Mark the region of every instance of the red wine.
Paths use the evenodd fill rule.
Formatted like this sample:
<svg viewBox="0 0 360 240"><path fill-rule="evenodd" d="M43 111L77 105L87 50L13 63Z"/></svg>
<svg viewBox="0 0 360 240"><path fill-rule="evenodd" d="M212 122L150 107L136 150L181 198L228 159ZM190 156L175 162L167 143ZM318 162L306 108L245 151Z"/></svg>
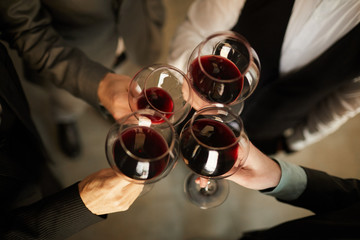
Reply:
<svg viewBox="0 0 360 240"><path fill-rule="evenodd" d="M124 131L120 136L127 150L137 157L150 159L157 158L167 152L168 146L166 142L162 136L154 130L148 127L133 127ZM140 162L135 158L128 155L123 148L119 139L113 144L113 153L116 166L124 175L137 180L144 180L154 178L163 172L168 162L169 156L168 154L161 158L155 161L144 162Z"/></svg>
<svg viewBox="0 0 360 240"><path fill-rule="evenodd" d="M138 109L153 109L155 108L163 112L167 112L168 114L165 114L165 117L168 118L173 114L169 113L173 111L174 105L173 101L169 93L162 89L157 87L151 87L144 92L144 90L141 94L137 102L137 105ZM163 122L161 119L153 116L149 118L155 123L159 122L157 123Z"/></svg>
<svg viewBox="0 0 360 240"><path fill-rule="evenodd" d="M222 103L227 104L232 102L236 100L239 96L243 87L243 77L239 70L234 63L227 59L221 56L213 55L209 55L205 56L201 56L200 59L201 64L206 73L210 75L214 78L220 80L226 80L237 79L230 82L222 82L216 81L210 78L201 70L198 59L195 59L190 66L189 70L191 77L193 86L196 91L203 97L205 101L212 102Z"/></svg>
<svg viewBox="0 0 360 240"><path fill-rule="evenodd" d="M196 173L205 176L219 176L225 174L232 168L236 161L238 156L238 144L237 144L233 144L237 141L236 137L229 127L222 123L211 119L202 119L194 121L193 130L195 136L201 143L211 147L219 148L228 146L232 144L234 145L223 150L211 150L198 143L191 133L190 128L184 129L180 141L181 152L187 165Z"/></svg>

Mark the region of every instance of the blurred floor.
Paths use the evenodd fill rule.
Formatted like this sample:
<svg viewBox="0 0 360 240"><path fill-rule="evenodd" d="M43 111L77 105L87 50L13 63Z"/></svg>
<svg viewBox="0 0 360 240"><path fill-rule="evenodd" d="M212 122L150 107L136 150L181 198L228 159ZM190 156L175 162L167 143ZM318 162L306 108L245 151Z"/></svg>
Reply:
<svg viewBox="0 0 360 240"><path fill-rule="evenodd" d="M219 207L209 210L202 210L190 204L183 194L183 181L189 171L180 160L173 172L166 178L155 184L151 191L138 199L127 212L113 214L109 215L107 220L90 227L70 238L72 240L86 239L90 240L101 239L113 240L117 239L136 240L158 240L235 239L241 236L243 231L270 227L279 223L311 214L309 211L282 204L270 197L263 195L256 191L248 190L230 183L230 194L226 202ZM54 161L52 168L63 184L67 186L100 169L108 167L104 149L106 135L111 123L103 118L93 109L89 107L84 115L78 120L83 143L83 153L78 159L68 159L60 152L57 144L55 128L52 124L49 108L51 108L46 94L39 88L24 82L24 86L31 106L35 122ZM343 177L354 177L359 178L360 174L360 115L348 122L332 135L300 152L290 155L280 155L276 157L306 166L326 171L331 174ZM191 0L170 0L166 2L168 10L168 19L166 27L166 42L164 54L162 60L164 61L169 42L177 24L184 18L186 10ZM138 69L138 67L126 62L118 72L133 75Z"/></svg>

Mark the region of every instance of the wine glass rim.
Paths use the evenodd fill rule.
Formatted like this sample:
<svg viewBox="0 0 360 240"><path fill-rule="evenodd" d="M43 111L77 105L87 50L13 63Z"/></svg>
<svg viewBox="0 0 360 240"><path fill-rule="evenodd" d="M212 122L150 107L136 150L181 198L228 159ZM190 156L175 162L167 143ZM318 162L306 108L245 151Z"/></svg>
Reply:
<svg viewBox="0 0 360 240"><path fill-rule="evenodd" d="M153 105L149 99L147 94L145 90L144 94L147 101L150 106L157 111L163 114L174 114L181 111L186 108L186 106L190 104L191 103L192 95L190 82L187 76L184 72L177 68L171 65L167 64L154 64L147 67L150 68L154 68L145 79L144 88L144 90L149 89L146 87L148 80L153 73L154 75L155 71L157 71L163 69L170 69L180 74L186 82L188 90L188 98L184 100L186 103L180 108L174 111L169 112L160 110Z"/></svg>
<svg viewBox="0 0 360 240"><path fill-rule="evenodd" d="M142 110L135 111L119 120L115 124L119 124L118 139L122 147L127 154L132 158L142 162L152 162L157 161L169 155L169 158L173 149L174 148L176 139L175 140L176 135L175 130L173 126L165 116L154 110L150 109L140 109ZM152 128L147 126L140 126L142 127L146 127L152 129L158 134L160 135L160 136L168 146L167 150L162 154L154 158L146 158L140 157L132 153L126 146L122 139L121 134L128 129L134 128L136 127L135 125L130 127L124 128L124 122L128 119L133 116L138 119L137 115L146 115L146 113L150 114L154 114L159 115L155 117L161 117L164 121L158 124L153 124L153 123L150 125L154 125L159 126L164 124L165 123L170 130L171 136L171 140L169 145L166 140L164 138L159 132Z"/></svg>
<svg viewBox="0 0 360 240"><path fill-rule="evenodd" d="M226 36L230 39L235 39L239 40L243 42L248 52L249 56L249 62L253 62L253 54L251 50L251 47L247 39L240 34L232 31L222 31L213 34L209 36L199 44L198 53L197 57L196 58L200 67L201 71L205 74L207 78L212 79L210 80L223 83L227 83L237 81L241 78L244 78L245 73L249 71L248 70L250 66L250 64L248 64L247 68L242 72L240 77L229 79L219 79L214 77L207 72L204 68L201 62L200 58L203 56L208 56L206 55L201 55L201 52L205 44L210 40L216 37L222 36ZM211 54L208 55L211 56ZM234 64L232 61L231 62Z"/></svg>
<svg viewBox="0 0 360 240"><path fill-rule="evenodd" d="M233 146L239 143L241 138L242 138L242 134L244 130L244 128L242 120L227 107L223 106L208 106L201 109L194 113L194 114L188 122L190 130L191 133L195 140L201 145L209 149L214 150L223 150ZM229 114L234 117L239 124L241 128L239 136L235 136L236 141L226 146L220 147L215 147L208 145L204 143L199 139L197 137L193 130L193 125L196 120L195 119L196 117L200 115L201 111L202 112L208 110L223 110L228 114ZM184 128L187 125L185 124Z"/></svg>

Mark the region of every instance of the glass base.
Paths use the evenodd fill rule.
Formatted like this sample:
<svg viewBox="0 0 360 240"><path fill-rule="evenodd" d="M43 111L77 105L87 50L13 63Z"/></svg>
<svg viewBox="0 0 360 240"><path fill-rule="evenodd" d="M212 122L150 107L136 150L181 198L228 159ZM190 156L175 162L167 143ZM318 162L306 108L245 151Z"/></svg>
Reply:
<svg viewBox="0 0 360 240"><path fill-rule="evenodd" d="M196 181L200 176L196 174L190 173L185 181L184 189L187 197L192 203L196 205L202 209L206 209L216 207L222 204L226 199L228 195L229 191L229 185L227 180L221 179L220 180L208 179L208 184L205 188L200 187L200 182Z"/></svg>

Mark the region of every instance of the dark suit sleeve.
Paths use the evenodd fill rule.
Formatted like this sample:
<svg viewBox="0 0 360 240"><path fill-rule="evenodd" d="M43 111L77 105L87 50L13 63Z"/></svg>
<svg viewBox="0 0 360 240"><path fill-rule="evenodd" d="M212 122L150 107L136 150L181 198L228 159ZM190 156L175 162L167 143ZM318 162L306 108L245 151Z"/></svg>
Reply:
<svg viewBox="0 0 360 240"><path fill-rule="evenodd" d="M18 78L4 46L0 45L0 97L2 108L1 114L0 143L0 239L64 239L90 225L103 220L105 216L98 216L91 213L82 202L79 192L77 183L52 195L35 202L32 197L36 186L41 190L49 190L44 188L40 189L41 182L47 181L46 185L50 185L53 191L54 186L49 178L44 179L39 176L43 173L46 158L37 132L31 120L29 109ZM23 200L27 201L30 196L32 204L17 208L12 208L16 204L24 204ZM40 191L36 199L41 197Z"/></svg>
<svg viewBox="0 0 360 240"><path fill-rule="evenodd" d="M304 168L307 175L307 186L305 190L301 196L296 200L287 202L292 205L308 209L312 211L317 214L340 210L348 207L354 204L360 204L360 181L356 179L343 179L338 177L332 176L324 172L307 168Z"/></svg>
<svg viewBox="0 0 360 240"><path fill-rule="evenodd" d="M0 229L0 239L64 239L80 231L88 226L103 220L106 216L98 216L91 213L83 203L80 197L78 189L78 184L75 184L55 194L45 198L33 204L24 207L18 208L10 212L2 213Z"/></svg>
<svg viewBox="0 0 360 240"><path fill-rule="evenodd" d="M293 220L280 224L268 229L243 233L241 240L287 239L359 239L360 235L359 231L360 227L360 181L355 179L341 179L320 171L304 168L307 175L307 187L301 196L297 199L293 201L281 201L292 205L310 210L317 214L302 218Z"/></svg>
<svg viewBox="0 0 360 240"><path fill-rule="evenodd" d="M52 27L52 21L48 11L42 5L40 0L29 1L23 0L0 0L0 21L1 37L7 41L11 47L17 50L20 56L31 70L36 72L43 79L47 81L51 81L56 85L67 90L74 95L83 99L94 106L97 106L97 90L99 82L110 70L99 64L89 59L83 52L76 48L69 46Z"/></svg>

